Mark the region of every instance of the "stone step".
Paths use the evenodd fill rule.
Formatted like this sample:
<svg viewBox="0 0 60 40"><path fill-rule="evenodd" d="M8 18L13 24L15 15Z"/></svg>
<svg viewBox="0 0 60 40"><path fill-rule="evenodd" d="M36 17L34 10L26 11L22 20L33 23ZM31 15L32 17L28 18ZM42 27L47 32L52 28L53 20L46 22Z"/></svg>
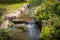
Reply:
<svg viewBox="0 0 60 40"><path fill-rule="evenodd" d="M31 23L31 18L22 18L20 19L13 19L12 22L16 24L19 23Z"/></svg>
<svg viewBox="0 0 60 40"><path fill-rule="evenodd" d="M13 24L12 27L21 29L26 30L27 30L27 26L24 24Z"/></svg>

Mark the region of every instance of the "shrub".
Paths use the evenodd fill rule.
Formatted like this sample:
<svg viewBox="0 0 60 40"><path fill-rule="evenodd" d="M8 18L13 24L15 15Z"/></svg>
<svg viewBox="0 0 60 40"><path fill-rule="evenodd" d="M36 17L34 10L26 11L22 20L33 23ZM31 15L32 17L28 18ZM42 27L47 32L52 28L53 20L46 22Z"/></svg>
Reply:
<svg viewBox="0 0 60 40"><path fill-rule="evenodd" d="M53 40L60 40L60 30L56 30L55 35L55 39Z"/></svg>
<svg viewBox="0 0 60 40"><path fill-rule="evenodd" d="M2 24L3 20L1 18L0 20L0 24Z"/></svg>
<svg viewBox="0 0 60 40"><path fill-rule="evenodd" d="M29 3L30 7L34 7L40 5L42 1L43 0L29 0Z"/></svg>
<svg viewBox="0 0 60 40"><path fill-rule="evenodd" d="M50 22L51 24L47 26L46 24L46 27L42 27L42 32L41 30L40 38L44 39L45 40L59 40L60 36L60 29L59 31L60 27L60 21L59 23L60 17L60 13L59 15L60 11L59 13L60 9L60 3L58 3L54 0L45 0L41 3L40 8L37 8L37 13L36 20L39 24L41 22L39 21L46 19L44 20L48 20L49 24Z"/></svg>
<svg viewBox="0 0 60 40"><path fill-rule="evenodd" d="M38 7L37 12L36 20L39 24L41 20L48 20L49 18L49 16L46 12L44 8L44 10L40 10Z"/></svg>
<svg viewBox="0 0 60 40"><path fill-rule="evenodd" d="M12 33L10 29L8 28L9 29L4 29L0 30L0 40L8 40L11 36L12 38Z"/></svg>
<svg viewBox="0 0 60 40"><path fill-rule="evenodd" d="M40 38L44 39L45 40L53 40L55 31L56 30L48 26L44 27L42 27L42 33L40 34Z"/></svg>

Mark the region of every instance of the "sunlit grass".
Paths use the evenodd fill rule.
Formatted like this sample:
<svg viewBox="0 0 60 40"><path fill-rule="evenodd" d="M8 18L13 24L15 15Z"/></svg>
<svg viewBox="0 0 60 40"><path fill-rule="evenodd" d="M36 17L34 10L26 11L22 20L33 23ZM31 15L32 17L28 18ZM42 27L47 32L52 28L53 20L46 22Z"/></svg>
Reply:
<svg viewBox="0 0 60 40"><path fill-rule="evenodd" d="M3 8L7 9L8 14L9 13L22 7L22 5L28 3L26 2L20 2L20 3L8 4L0 4L0 9Z"/></svg>

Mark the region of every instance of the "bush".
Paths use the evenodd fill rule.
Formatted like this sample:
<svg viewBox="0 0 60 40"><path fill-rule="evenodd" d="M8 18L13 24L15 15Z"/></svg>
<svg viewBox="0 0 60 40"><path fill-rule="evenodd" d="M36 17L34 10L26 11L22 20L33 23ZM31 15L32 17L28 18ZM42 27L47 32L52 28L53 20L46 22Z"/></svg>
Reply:
<svg viewBox="0 0 60 40"><path fill-rule="evenodd" d="M4 29L0 30L0 40L8 40L11 36L12 38L12 33L10 29Z"/></svg>
<svg viewBox="0 0 60 40"><path fill-rule="evenodd" d="M44 8L44 10L40 10L39 8L36 10L37 12L36 20L39 24L41 20L48 20L49 18L48 12L47 14Z"/></svg>
<svg viewBox="0 0 60 40"><path fill-rule="evenodd" d="M60 16L59 12L60 14L59 10L60 12L60 3L55 2L55 0L51 0L50 2L50 0L46 0L46 2L41 3L40 8L37 8L36 12L37 10L37 17L36 18L39 23L39 19L41 21L43 19L47 19L45 20L51 19L49 17L51 16L52 19L54 14L57 16Z"/></svg>
<svg viewBox="0 0 60 40"><path fill-rule="evenodd" d="M42 1L43 0L29 0L29 3L30 7L34 7L40 5Z"/></svg>
<svg viewBox="0 0 60 40"><path fill-rule="evenodd" d="M51 24L47 26L46 24L46 27L42 27L42 32L41 30L40 38L44 39L45 40L59 40L60 38L60 29L59 31L60 27L60 21L59 23L60 17L60 11L59 13L60 9L60 3L58 3L54 0L44 0L41 4L39 8L37 8L37 13L36 20L39 24L41 21L41 20L45 20L43 19L47 20L48 23L52 23Z"/></svg>
<svg viewBox="0 0 60 40"><path fill-rule="evenodd" d="M56 30L57 29L47 26L46 27L42 27L42 33L40 34L40 38L46 40L60 40L60 29Z"/></svg>
<svg viewBox="0 0 60 40"><path fill-rule="evenodd" d="M3 20L1 18L0 20L0 24L2 24Z"/></svg>
<svg viewBox="0 0 60 40"><path fill-rule="evenodd" d="M53 40L60 40L60 30L56 30L55 35L55 39Z"/></svg>
<svg viewBox="0 0 60 40"><path fill-rule="evenodd" d="M54 38L55 29L52 28L48 26L44 27L42 27L42 33L40 34L40 38L44 39L45 40L53 40Z"/></svg>

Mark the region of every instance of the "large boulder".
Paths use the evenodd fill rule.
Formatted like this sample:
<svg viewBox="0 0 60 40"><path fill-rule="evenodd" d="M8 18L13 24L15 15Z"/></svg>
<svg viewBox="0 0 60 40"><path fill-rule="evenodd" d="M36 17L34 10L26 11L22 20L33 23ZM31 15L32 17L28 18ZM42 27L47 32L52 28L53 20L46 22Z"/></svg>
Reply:
<svg viewBox="0 0 60 40"><path fill-rule="evenodd" d="M26 30L27 30L27 26L24 24L16 24L12 25L12 27L21 29Z"/></svg>
<svg viewBox="0 0 60 40"><path fill-rule="evenodd" d="M3 20L3 22L0 26L0 29L3 29L8 28L9 24L9 20Z"/></svg>

